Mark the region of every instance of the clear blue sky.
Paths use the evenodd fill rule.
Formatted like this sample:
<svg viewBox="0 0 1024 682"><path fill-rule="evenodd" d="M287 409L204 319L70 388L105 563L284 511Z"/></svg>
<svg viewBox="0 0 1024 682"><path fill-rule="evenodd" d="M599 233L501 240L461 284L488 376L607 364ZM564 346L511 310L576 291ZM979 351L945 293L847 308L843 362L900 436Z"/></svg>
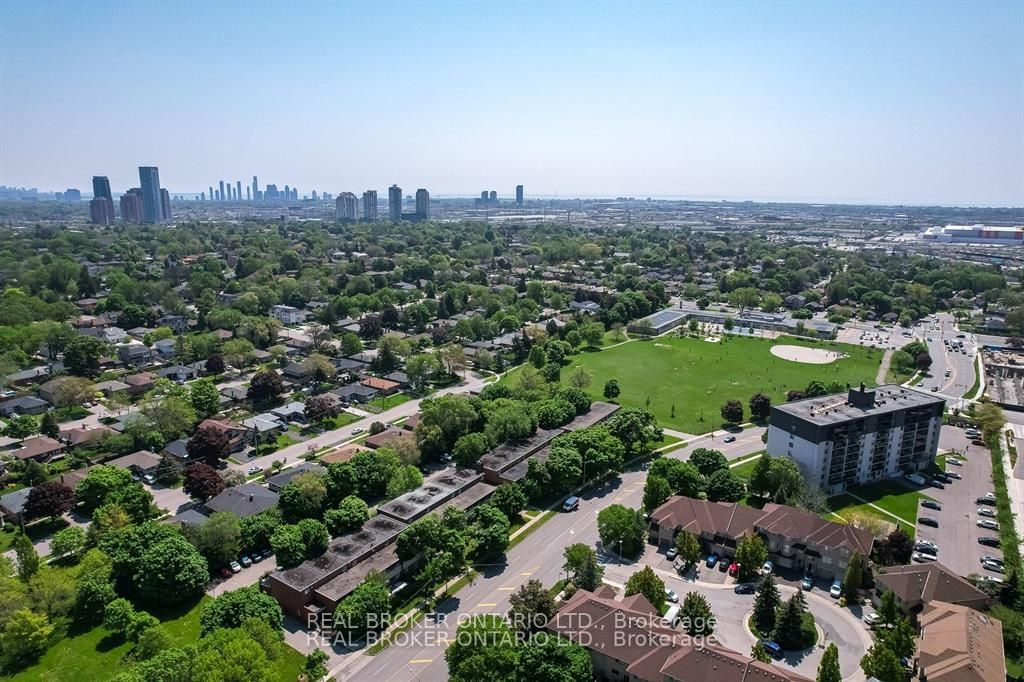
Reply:
<svg viewBox="0 0 1024 682"><path fill-rule="evenodd" d="M490 188L507 197L520 182L531 196L666 196L1024 206L1024 2L563 3L141 2L137 3L3 1L0 5L0 183L89 190L92 174L109 175L116 192L138 184L137 165L159 165L163 184L173 192L202 191L219 179L293 184L302 192L427 187L435 194L474 194Z"/></svg>

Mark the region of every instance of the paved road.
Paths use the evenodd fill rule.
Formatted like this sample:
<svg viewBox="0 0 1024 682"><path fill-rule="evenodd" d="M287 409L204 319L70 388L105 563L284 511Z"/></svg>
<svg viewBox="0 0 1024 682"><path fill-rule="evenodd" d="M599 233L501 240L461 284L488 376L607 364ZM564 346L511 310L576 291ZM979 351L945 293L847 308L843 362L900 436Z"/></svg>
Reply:
<svg viewBox="0 0 1024 682"><path fill-rule="evenodd" d="M939 313L935 323L920 325L914 329L915 336L927 344L933 363L930 371L918 385L919 390L931 392L934 387L937 393L953 398L961 398L969 391L974 383L976 375L975 363L976 345L972 334L963 334L963 338L957 338L961 333L955 326L953 317L947 313ZM962 341L964 345L964 352L956 352L945 345L945 341ZM947 369L951 372L948 377L944 375Z"/></svg>
<svg viewBox="0 0 1024 682"><path fill-rule="evenodd" d="M598 540L596 514L609 504L618 503L633 507L641 506L645 472L633 468L599 488L582 495L579 509L574 513L556 515L508 553L505 564L486 568L476 580L437 608L447 616L443 622L424 621L412 629L398 642L376 656L370 657L357 652L341 656L341 663L334 665L331 673L338 679L390 682L401 680L447 680L447 668L444 657L447 640L454 636L459 614L506 613L510 594L529 579L537 579L548 587L564 576L561 570L564 546L577 542L593 544ZM763 449L761 438L763 428L746 429L733 444L724 444L721 439L700 438L695 442L665 455L685 460L695 447L717 447L732 460ZM842 644L840 659L844 671L855 673L865 643L853 633L852 619L847 627L839 626L833 637ZM733 625L723 625L723 631L743 622L736 610L727 606L719 611L728 614ZM619 569L627 576L638 567L631 563L620 567L609 567L609 574L614 576ZM741 643L739 634L729 635L743 653L749 652L751 642ZM716 600L736 598L730 590L718 590L714 593ZM823 611L821 617L834 619Z"/></svg>

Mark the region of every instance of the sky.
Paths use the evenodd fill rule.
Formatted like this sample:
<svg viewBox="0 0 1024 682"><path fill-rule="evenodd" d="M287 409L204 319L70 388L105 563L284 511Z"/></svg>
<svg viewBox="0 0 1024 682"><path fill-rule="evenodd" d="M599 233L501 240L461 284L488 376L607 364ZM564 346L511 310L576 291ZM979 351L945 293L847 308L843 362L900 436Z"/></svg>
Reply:
<svg viewBox="0 0 1024 682"><path fill-rule="evenodd" d="M301 193L426 188L434 195L478 195L484 188L508 197L521 182L528 197L649 196L828 202L1024 207L1024 2L582 2L144 2L124 3L3 0L0 4L0 185L91 191L91 175L109 175L115 193L137 185L139 165L159 165L162 184L173 193L200 192L220 180L296 185Z"/></svg>

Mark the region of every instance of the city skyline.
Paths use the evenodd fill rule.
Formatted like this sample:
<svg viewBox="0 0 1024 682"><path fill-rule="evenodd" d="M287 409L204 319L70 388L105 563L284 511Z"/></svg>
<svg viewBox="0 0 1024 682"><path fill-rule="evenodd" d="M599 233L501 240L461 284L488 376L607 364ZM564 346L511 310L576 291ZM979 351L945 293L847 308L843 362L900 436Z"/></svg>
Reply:
<svg viewBox="0 0 1024 682"><path fill-rule="evenodd" d="M872 5L844 3L628 5L604 3L583 14L572 4L461 6L423 3L363 6L374 25L344 41L335 41L334 28L347 6L289 3L287 12L238 13L229 3L208 3L198 23L189 7L167 3L12 2L0 6L5 78L0 79L0 183L52 189L85 185L84 178L106 173L115 187L133 187L132 172L142 159L162 168L164 184L175 193L205 192L212 177L246 178L273 158L272 172L310 190L421 185L432 188L432 196L472 196L479 185L501 188L502 198L525 179L533 197L662 197L851 203L1021 206L1024 202L1024 54L1017 48L1024 4L1007 2ZM93 84L79 76L114 64L121 79L160 83L156 96L127 90L115 110L107 99L86 96ZM336 86L343 73L396 74L403 87L376 91L373 97L353 99ZM154 35L132 28L152 25L160 38L188 39L190 50L155 49ZM971 50L936 49L970 40ZM255 71L235 68L253 60L266 66ZM105 38L113 33L127 41L114 46Z"/></svg>

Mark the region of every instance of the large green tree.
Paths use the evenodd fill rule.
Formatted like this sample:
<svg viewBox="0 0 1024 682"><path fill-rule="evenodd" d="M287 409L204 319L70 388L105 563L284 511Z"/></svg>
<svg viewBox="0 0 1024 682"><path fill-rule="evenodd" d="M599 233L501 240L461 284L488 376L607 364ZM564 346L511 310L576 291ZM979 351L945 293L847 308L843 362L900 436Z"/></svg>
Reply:
<svg viewBox="0 0 1024 682"><path fill-rule="evenodd" d="M598 512L598 532L603 545L607 548L617 552L621 555L633 557L637 556L643 547L647 528L640 510L631 509L619 504L613 504Z"/></svg>

